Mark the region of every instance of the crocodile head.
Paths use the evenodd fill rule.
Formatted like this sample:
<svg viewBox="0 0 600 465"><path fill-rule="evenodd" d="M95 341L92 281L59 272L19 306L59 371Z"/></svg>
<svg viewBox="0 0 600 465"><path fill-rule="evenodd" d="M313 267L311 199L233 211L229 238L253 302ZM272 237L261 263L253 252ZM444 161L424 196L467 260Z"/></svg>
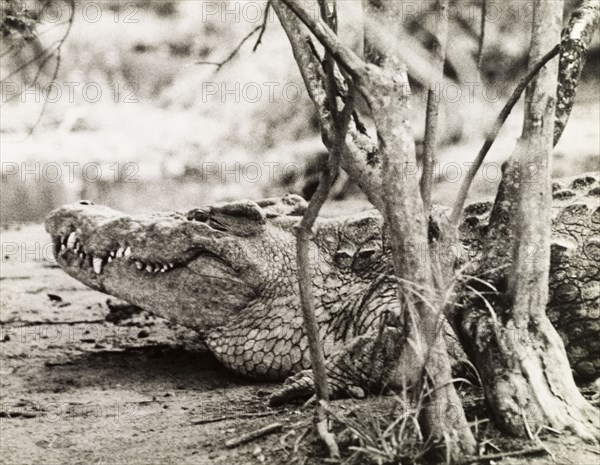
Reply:
<svg viewBox="0 0 600 465"><path fill-rule="evenodd" d="M54 210L45 221L46 230L52 236L57 263L70 275L90 287L128 301L187 326L204 329L223 324L234 314L266 290L267 286L292 273L294 248L288 245L294 240L293 227L307 205L300 196L289 195L283 198L262 200L258 202L244 201L194 209L187 212L157 213L133 216L84 201Z"/></svg>

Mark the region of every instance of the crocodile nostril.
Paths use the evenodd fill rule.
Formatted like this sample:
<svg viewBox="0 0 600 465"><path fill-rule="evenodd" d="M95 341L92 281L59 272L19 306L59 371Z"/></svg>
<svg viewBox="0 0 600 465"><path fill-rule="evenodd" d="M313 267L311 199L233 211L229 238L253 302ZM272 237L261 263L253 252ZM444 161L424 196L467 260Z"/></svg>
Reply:
<svg viewBox="0 0 600 465"><path fill-rule="evenodd" d="M93 202L92 202L88 200L83 200L79 201L79 204L82 205L93 205Z"/></svg>

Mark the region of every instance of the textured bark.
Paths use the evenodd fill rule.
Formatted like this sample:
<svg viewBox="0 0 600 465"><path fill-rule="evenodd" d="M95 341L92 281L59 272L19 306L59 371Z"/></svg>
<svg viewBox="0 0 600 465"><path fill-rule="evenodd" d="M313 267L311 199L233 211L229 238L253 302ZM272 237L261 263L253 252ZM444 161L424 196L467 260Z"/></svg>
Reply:
<svg viewBox="0 0 600 465"><path fill-rule="evenodd" d="M556 120L554 130L554 145L558 142L566 125L574 103L577 88L587 56L587 50L600 19L600 3L596 0L587 0L574 12L569 25L562 34L559 70L559 81L557 92Z"/></svg>
<svg viewBox="0 0 600 465"><path fill-rule="evenodd" d="M515 151L505 167L502 181L491 216L486 246L480 268L492 271L485 276L499 290L499 295L489 297L491 308L474 299L460 317L460 335L464 346L480 373L488 401L499 425L515 435L530 435L545 425L561 430L569 430L588 440L597 440L600 436L600 422L597 411L585 401L575 385L562 341L545 314L548 293L550 258L551 193L549 158L553 144L557 63L546 65L528 89L523 133ZM529 62L536 62L544 53L548 43L555 43L560 33L562 2L534 2L534 22Z"/></svg>

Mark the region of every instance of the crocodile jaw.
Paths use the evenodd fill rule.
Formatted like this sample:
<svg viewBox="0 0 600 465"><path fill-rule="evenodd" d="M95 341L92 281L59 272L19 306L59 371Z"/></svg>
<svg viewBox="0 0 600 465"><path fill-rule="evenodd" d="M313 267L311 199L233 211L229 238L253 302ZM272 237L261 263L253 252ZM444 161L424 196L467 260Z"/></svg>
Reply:
<svg viewBox="0 0 600 465"><path fill-rule="evenodd" d="M125 215L109 208L81 203L66 206L53 211L46 220L45 226L54 243L54 252L58 265L71 276L92 288L121 298L160 315L190 327L206 329L223 324L249 303L256 294L256 284L240 262L233 264L227 260L225 251L235 248L235 239L225 232L214 229L208 224L189 220L183 214L171 213L136 216Z"/></svg>

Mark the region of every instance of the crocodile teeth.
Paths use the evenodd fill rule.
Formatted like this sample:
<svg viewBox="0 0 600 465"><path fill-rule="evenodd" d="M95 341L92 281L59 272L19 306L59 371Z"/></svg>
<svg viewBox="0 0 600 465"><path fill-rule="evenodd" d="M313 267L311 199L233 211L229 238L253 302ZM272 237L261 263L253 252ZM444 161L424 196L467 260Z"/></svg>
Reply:
<svg viewBox="0 0 600 465"><path fill-rule="evenodd" d="M93 259L93 269L95 273L99 275L100 274L102 273L103 263L103 262L102 258L96 257L94 258Z"/></svg>
<svg viewBox="0 0 600 465"><path fill-rule="evenodd" d="M124 249L123 255L125 258L129 257L132 253L131 247L128 246L125 250Z"/></svg>
<svg viewBox="0 0 600 465"><path fill-rule="evenodd" d="M115 256L115 252L114 251L110 251L109 253L109 257L112 258L116 257Z"/></svg>
<svg viewBox="0 0 600 465"><path fill-rule="evenodd" d="M149 264L147 266L146 264L145 271L148 272L153 272L154 270L154 269L153 265Z"/></svg>
<svg viewBox="0 0 600 465"><path fill-rule="evenodd" d="M142 270L144 268L144 264L142 262L138 261L135 262L136 267L138 270Z"/></svg>
<svg viewBox="0 0 600 465"><path fill-rule="evenodd" d="M81 252L79 252L79 258L85 259L86 255L83 251Z"/></svg>
<svg viewBox="0 0 600 465"><path fill-rule="evenodd" d="M68 237L67 242L67 247L73 249L75 246L77 236L75 232L71 232Z"/></svg>
<svg viewBox="0 0 600 465"><path fill-rule="evenodd" d="M125 249L123 247L119 247L119 248L116 253L116 257L119 258L123 257Z"/></svg>
<svg viewBox="0 0 600 465"><path fill-rule="evenodd" d="M175 267L174 263L169 263L168 266L169 268L173 269Z"/></svg>
<svg viewBox="0 0 600 465"><path fill-rule="evenodd" d="M107 263L111 263L113 259L113 257L109 255L107 258Z"/></svg>
<svg viewBox="0 0 600 465"><path fill-rule="evenodd" d="M160 268L160 272L164 273L165 272L169 269L168 265L163 265L161 269Z"/></svg>

